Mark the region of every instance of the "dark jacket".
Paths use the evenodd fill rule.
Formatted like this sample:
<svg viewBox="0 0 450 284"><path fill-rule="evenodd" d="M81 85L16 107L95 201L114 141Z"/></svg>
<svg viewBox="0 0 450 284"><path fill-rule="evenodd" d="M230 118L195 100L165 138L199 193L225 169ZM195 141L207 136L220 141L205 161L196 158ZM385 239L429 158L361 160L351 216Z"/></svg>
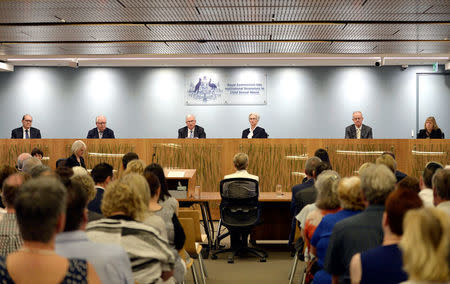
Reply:
<svg viewBox="0 0 450 284"><path fill-rule="evenodd" d="M11 139L23 139L23 129L22 127L18 127L20 128L13 129L11 133ZM41 139L41 134L39 129L32 127L30 129L29 136L30 134L30 139Z"/></svg>
<svg viewBox="0 0 450 284"><path fill-rule="evenodd" d="M74 154L67 158L66 163L66 167L72 168L78 166L82 166L80 167L86 168L85 164L84 159L83 157L80 157L80 164L77 160L75 154Z"/></svg>
<svg viewBox="0 0 450 284"><path fill-rule="evenodd" d="M372 128L366 125L362 124L361 129L361 139L373 139ZM346 126L345 133L345 139L355 139L357 138L356 127L354 124L347 127Z"/></svg>
<svg viewBox="0 0 450 284"><path fill-rule="evenodd" d="M269 135L265 132L265 129L258 126L255 129L254 128L252 140L254 138L268 138ZM247 138L249 133L250 133L250 128L246 128L248 129L243 130L242 134L242 138Z"/></svg>
<svg viewBox="0 0 450 284"><path fill-rule="evenodd" d="M114 131L108 128L105 128L104 132L103 130L103 134L102 139L113 139L115 138ZM87 135L87 138L90 139L98 139L99 137L98 129L96 128L90 129Z"/></svg>
<svg viewBox="0 0 450 284"><path fill-rule="evenodd" d="M424 139L428 138L433 139L444 139L445 137L444 133L438 128L439 129L434 130L433 129L429 135L428 136L426 129L421 129L417 135L417 139Z"/></svg>
<svg viewBox="0 0 450 284"><path fill-rule="evenodd" d="M194 138L206 138L206 134L203 127L196 125L194 128ZM178 138L187 138L188 136L188 127L186 126L184 127L179 129L178 132Z"/></svg>

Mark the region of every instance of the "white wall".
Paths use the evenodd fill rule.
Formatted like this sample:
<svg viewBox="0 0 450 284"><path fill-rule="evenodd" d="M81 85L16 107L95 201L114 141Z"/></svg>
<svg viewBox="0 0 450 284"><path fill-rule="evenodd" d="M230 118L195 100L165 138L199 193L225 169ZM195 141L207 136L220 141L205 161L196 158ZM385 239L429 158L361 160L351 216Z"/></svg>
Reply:
<svg viewBox="0 0 450 284"><path fill-rule="evenodd" d="M411 130L416 131L416 73L431 72L432 66L413 66L402 72L399 67L387 66L381 68L371 67L301 67L289 68L281 67L251 68L267 74L267 105L225 106L188 106L184 104L185 75L191 73L193 68L82 68L76 69L60 67L17 67L13 73L0 73L0 138L9 138L12 129L21 125L20 121L24 112L33 115L33 126L40 129L44 138L84 138L90 128L95 127L94 119L97 114L104 114L108 119L108 126L114 130L117 138L177 138L177 129L185 125L184 117L188 112L197 115L197 123L205 128L208 138L240 138L242 130L248 127L248 112L259 112L261 116L260 125L265 128L271 138L344 138L344 127L351 124L352 110L362 110L364 117L364 123L373 127L374 138L411 138ZM419 119L423 120L423 116L435 115L441 129L450 137L450 120L448 114L450 95L449 76L441 75L420 81L421 93L432 90L434 104L424 103ZM246 68L215 68L225 72L239 72ZM421 120L419 126L424 126Z"/></svg>

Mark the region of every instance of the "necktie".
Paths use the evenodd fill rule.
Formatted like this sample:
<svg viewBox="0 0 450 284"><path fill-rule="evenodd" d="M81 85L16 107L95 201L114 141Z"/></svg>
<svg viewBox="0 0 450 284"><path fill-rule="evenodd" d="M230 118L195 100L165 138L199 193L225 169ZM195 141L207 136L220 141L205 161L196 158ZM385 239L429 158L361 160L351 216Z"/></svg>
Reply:
<svg viewBox="0 0 450 284"><path fill-rule="evenodd" d="M191 130L189 130L189 138L194 138L193 133L193 131Z"/></svg>
<svg viewBox="0 0 450 284"><path fill-rule="evenodd" d="M29 136L28 129L26 129L25 132L25 139L29 139L30 137Z"/></svg>
<svg viewBox="0 0 450 284"><path fill-rule="evenodd" d="M102 139L103 135L103 132L99 132L99 139Z"/></svg>
<svg viewBox="0 0 450 284"><path fill-rule="evenodd" d="M357 139L361 139L361 129L359 129L361 128L357 129Z"/></svg>

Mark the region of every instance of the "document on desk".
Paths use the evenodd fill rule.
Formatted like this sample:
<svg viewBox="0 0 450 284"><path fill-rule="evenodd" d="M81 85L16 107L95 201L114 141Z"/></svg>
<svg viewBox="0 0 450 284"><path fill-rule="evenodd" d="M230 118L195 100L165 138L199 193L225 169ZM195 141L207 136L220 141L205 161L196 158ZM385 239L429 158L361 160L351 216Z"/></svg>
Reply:
<svg viewBox="0 0 450 284"><path fill-rule="evenodd" d="M185 171L169 171L168 175L166 176L169 178L181 178L185 176Z"/></svg>

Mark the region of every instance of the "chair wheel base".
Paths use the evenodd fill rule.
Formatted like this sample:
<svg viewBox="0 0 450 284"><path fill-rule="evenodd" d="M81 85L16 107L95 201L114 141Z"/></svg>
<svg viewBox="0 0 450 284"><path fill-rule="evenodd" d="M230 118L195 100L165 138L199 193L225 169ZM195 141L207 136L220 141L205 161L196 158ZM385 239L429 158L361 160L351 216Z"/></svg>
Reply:
<svg viewBox="0 0 450 284"><path fill-rule="evenodd" d="M216 260L218 258L217 255L212 254L211 257L211 259Z"/></svg>
<svg viewBox="0 0 450 284"><path fill-rule="evenodd" d="M266 258L262 258L261 257L260 262L266 262Z"/></svg>
<svg viewBox="0 0 450 284"><path fill-rule="evenodd" d="M228 263L234 263L234 259L232 258L228 258Z"/></svg>

